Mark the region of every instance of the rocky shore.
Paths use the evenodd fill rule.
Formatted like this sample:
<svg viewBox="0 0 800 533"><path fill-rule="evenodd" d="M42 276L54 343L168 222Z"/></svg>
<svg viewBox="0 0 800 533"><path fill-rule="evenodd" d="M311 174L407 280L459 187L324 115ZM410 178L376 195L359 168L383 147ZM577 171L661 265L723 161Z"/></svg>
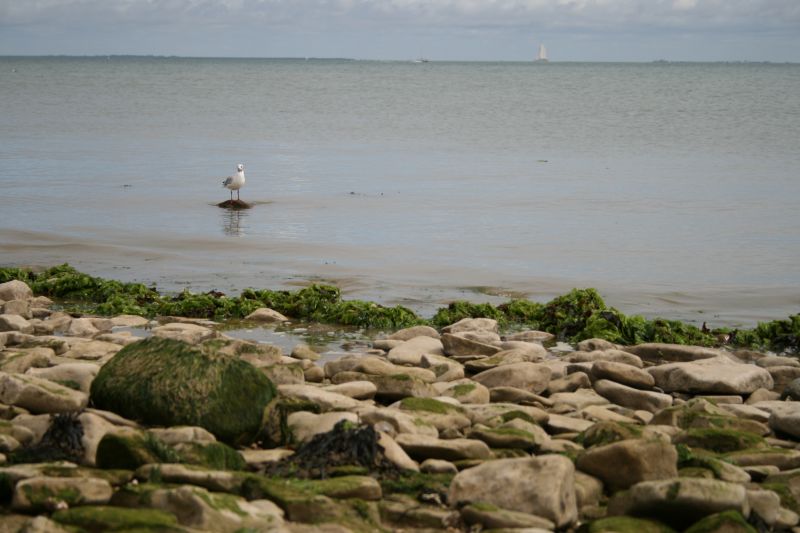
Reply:
<svg viewBox="0 0 800 533"><path fill-rule="evenodd" d="M538 330L504 331L494 318L462 318L442 327L414 325L325 357L303 344L286 353L276 346L228 338L218 322L200 318L122 314L105 317L61 311L18 279L0 285L0 531L357 531L471 531L704 532L800 531L800 362L796 357L754 350L648 342L628 346L593 337L574 343L557 342L553 334ZM290 320L275 309L258 308L245 319L266 326Z"/></svg>

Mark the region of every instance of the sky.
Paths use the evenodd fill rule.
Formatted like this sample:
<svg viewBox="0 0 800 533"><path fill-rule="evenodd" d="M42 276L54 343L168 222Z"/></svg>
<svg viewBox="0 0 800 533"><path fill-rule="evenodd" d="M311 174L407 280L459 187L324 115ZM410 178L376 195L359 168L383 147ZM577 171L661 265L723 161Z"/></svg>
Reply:
<svg viewBox="0 0 800 533"><path fill-rule="evenodd" d="M214 57L342 57L360 59L403 60L424 57L431 60L474 60L527 61L535 58L540 43L546 45L551 61L749 61L800 62L800 0L0 0L0 55L168 55Z"/></svg>

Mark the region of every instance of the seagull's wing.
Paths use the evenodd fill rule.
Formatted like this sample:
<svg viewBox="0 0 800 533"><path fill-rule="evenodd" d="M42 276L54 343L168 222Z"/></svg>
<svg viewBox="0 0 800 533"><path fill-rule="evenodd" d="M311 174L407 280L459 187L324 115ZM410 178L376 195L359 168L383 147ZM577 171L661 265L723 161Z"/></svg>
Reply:
<svg viewBox="0 0 800 533"><path fill-rule="evenodd" d="M231 175L223 180L223 187L225 187L229 185L233 182L233 178Z"/></svg>

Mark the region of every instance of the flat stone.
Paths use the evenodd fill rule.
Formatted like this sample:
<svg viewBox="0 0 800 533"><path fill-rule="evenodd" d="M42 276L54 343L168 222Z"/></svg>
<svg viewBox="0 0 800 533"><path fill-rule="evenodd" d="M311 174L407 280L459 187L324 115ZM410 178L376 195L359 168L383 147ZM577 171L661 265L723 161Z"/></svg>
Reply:
<svg viewBox="0 0 800 533"><path fill-rule="evenodd" d="M662 343L645 343L639 345L626 347L626 351L634 354L646 360L659 363L663 361L684 362L696 361L704 359L715 358L721 356L725 356L725 352L721 350L697 346Z"/></svg>
<svg viewBox="0 0 800 533"><path fill-rule="evenodd" d="M376 385L370 381L351 381L343 383L325 386L323 390L350 397L359 400L368 400L374 398L377 391Z"/></svg>
<svg viewBox="0 0 800 533"><path fill-rule="evenodd" d="M772 366L767 368L766 368L773 380L773 385L772 389L779 392L784 392L794 380L800 378L800 367L792 366Z"/></svg>
<svg viewBox="0 0 800 533"><path fill-rule="evenodd" d="M289 320L286 316L272 309L264 307L257 309L245 317L245 320L248 320L263 323L273 323L288 322Z"/></svg>
<svg viewBox="0 0 800 533"><path fill-rule="evenodd" d="M505 337L505 340L512 341L518 341L542 343L549 342L555 340L555 335L547 332L535 330L526 330L509 335Z"/></svg>
<svg viewBox="0 0 800 533"><path fill-rule="evenodd" d="M386 459L393 463L400 469L418 472L420 471L420 467L393 438L390 434L382 431L378 431L378 445L383 449Z"/></svg>
<svg viewBox="0 0 800 533"><path fill-rule="evenodd" d="M501 351L500 347L469 339L463 333L455 334L446 333L441 337L444 353L450 356L479 355L491 356Z"/></svg>
<svg viewBox="0 0 800 533"><path fill-rule="evenodd" d="M411 457L417 460L422 460L432 458L453 461L467 459L488 459L492 453L489 448L483 441L472 439L451 439L445 440L422 435L408 434L398 434L395 440Z"/></svg>
<svg viewBox="0 0 800 533"><path fill-rule="evenodd" d="M467 362L464 366L470 372L475 373L505 365L524 362L538 362L544 359L547 354L545 349L539 345L533 344L524 348L505 349L491 356L485 358Z"/></svg>
<svg viewBox="0 0 800 533"><path fill-rule="evenodd" d="M384 426L388 424L395 434L407 433L412 434L419 434L431 437L438 437L438 430L431 424L417 417L414 412L405 412L395 408L391 408L367 406L356 410L362 421L377 427L380 425Z"/></svg>
<svg viewBox="0 0 800 533"><path fill-rule="evenodd" d="M497 386L514 387L536 393L541 393L546 389L552 373L549 367L528 362L523 362L504 365L476 374L472 379L490 389Z"/></svg>
<svg viewBox="0 0 800 533"><path fill-rule="evenodd" d="M71 342L69 350L62 354L62 357L73 359L96 361L104 360L109 358L118 352L123 347L118 344L97 340L82 340L77 342Z"/></svg>
<svg viewBox="0 0 800 533"><path fill-rule="evenodd" d="M768 371L755 365L737 363L725 356L721 356L685 363L673 363L659 366L648 369L655 379L657 386L667 392L681 392L693 394L731 394L738 395L751 393L760 388L772 389L773 383L772 377Z"/></svg>
<svg viewBox="0 0 800 533"><path fill-rule="evenodd" d="M27 320L32 320L32 315L30 305L28 300L12 300L6 302L0 306L3 314L19 315Z"/></svg>
<svg viewBox="0 0 800 533"><path fill-rule="evenodd" d="M344 395L324 390L320 388L310 385L293 384L278 386L278 390L281 395L292 398L308 401L319 405L322 411L343 410L349 410L357 408L360 404L359 401Z"/></svg>
<svg viewBox="0 0 800 533"><path fill-rule="evenodd" d="M4 357L0 362L0 371L11 373L25 373L30 369L43 368L49 366L55 355L52 349L44 347L35 347L31 348L13 349L0 354Z"/></svg>
<svg viewBox="0 0 800 533"><path fill-rule="evenodd" d="M89 393L91 384L100 369L99 365L92 363L64 363L56 366L45 368L29 368L25 373L29 375L62 384L67 383L73 383L77 386L79 390L87 394Z"/></svg>
<svg viewBox="0 0 800 533"><path fill-rule="evenodd" d="M178 340L192 344L197 344L203 341L218 337L215 331L207 327L191 323L173 322L153 328L152 332L154 336Z"/></svg>
<svg viewBox="0 0 800 533"><path fill-rule="evenodd" d="M607 421L627 423L635 425L641 423L635 418L618 413L605 405L590 405L581 409L580 412L582 418L597 422Z"/></svg>
<svg viewBox="0 0 800 533"><path fill-rule="evenodd" d="M43 413L59 413L79 410L87 406L88 400L88 395L42 378L32 376L0 372L0 403L21 407L34 414Z"/></svg>
<svg viewBox="0 0 800 533"><path fill-rule="evenodd" d="M91 318L74 318L71 322L66 332L68 336L90 338L99 333L100 333L100 329L96 328Z"/></svg>
<svg viewBox="0 0 800 533"><path fill-rule="evenodd" d="M420 471L425 473L440 474L451 474L455 475L458 471L456 465L449 461L437 459L427 459L420 464Z"/></svg>
<svg viewBox="0 0 800 533"><path fill-rule="evenodd" d="M630 365L611 361L597 361L593 364L591 372L596 379L606 379L629 386L634 388L647 390L652 388L656 384L653 376L648 372Z"/></svg>
<svg viewBox="0 0 800 533"><path fill-rule="evenodd" d="M552 521L542 517L527 513L522 513L515 511L511 511L482 503L479 505L467 505L461 509L461 515L463 519L467 524L472 525L478 524L485 529L524 529L526 532L529 528L533 528L543 531L554 531L555 525Z"/></svg>
<svg viewBox="0 0 800 533"><path fill-rule="evenodd" d="M568 405L575 410L580 410L590 406L595 406L606 405L610 402L606 398L598 394L591 389L579 389L574 392L566 392L551 394L549 398L554 404L564 404Z"/></svg>
<svg viewBox="0 0 800 533"><path fill-rule="evenodd" d="M472 421L473 425L478 424L483 424L491 427L495 427L504 423L513 418L520 416L531 420L538 424L543 425L549 420L550 415L545 411L539 408L532 406L519 405L511 403L494 402L489 404L480 404L464 405L463 408Z"/></svg>
<svg viewBox="0 0 800 533"><path fill-rule="evenodd" d="M603 350L598 350L587 352L577 351L567 355L564 359L569 362L576 363L593 363L597 361L607 361L625 364L639 368L643 368L643 363L640 357L629 352L617 349L607 349Z"/></svg>
<svg viewBox="0 0 800 533"><path fill-rule="evenodd" d="M673 400L672 396L651 391L645 391L637 389L608 380L599 380L594 383L594 390L600 395L604 397L613 403L634 410L642 410L654 413L672 405Z"/></svg>
<svg viewBox="0 0 800 533"><path fill-rule="evenodd" d="M143 328L149 324L149 319L136 315L122 314L111 318L112 325L116 327Z"/></svg>
<svg viewBox="0 0 800 533"><path fill-rule="evenodd" d="M547 427L550 434L575 433L579 433L584 431L595 424L591 421L585 420L580 418L576 418L550 413L547 423Z"/></svg>
<svg viewBox="0 0 800 533"><path fill-rule="evenodd" d="M163 442L171 446L176 444L197 442L202 443L209 443L217 441L216 437L204 428L196 426L177 426L168 428L154 428L147 430Z"/></svg>
<svg viewBox="0 0 800 533"><path fill-rule="evenodd" d="M672 526L681 529L708 515L729 510L736 510L746 517L750 510L744 485L715 480L696 478L677 478L668 480L646 481L636 484L627 491L619 493L609 501L608 514L612 516L629 515L644 516L659 519Z"/></svg>
<svg viewBox="0 0 800 533"><path fill-rule="evenodd" d="M40 476L21 480L15 486L11 505L13 509L21 511L30 511L55 510L60 502L69 506L80 505L102 505L108 503L114 491L109 482L103 479L88 477L79 477L73 478Z"/></svg>
<svg viewBox="0 0 800 533"><path fill-rule="evenodd" d="M501 459L488 462L460 472L453 478L448 495L448 501L451 506L481 502L492 504L507 510L530 514L545 518L553 522L558 529L563 528L577 521L577 512L574 482L574 468L572 462L565 457L556 455L547 455L537 457L513 459Z"/></svg>
<svg viewBox="0 0 800 533"><path fill-rule="evenodd" d="M571 393L583 388L590 388L592 384L588 374L582 371L577 371L561 378L550 380L547 390L552 395L560 393Z"/></svg>
<svg viewBox="0 0 800 533"><path fill-rule="evenodd" d="M553 407L553 402L547 398L534 393L513 387L494 387L490 389L490 401L496 403L510 403L526 405L538 405L548 407Z"/></svg>
<svg viewBox="0 0 800 533"><path fill-rule="evenodd" d="M139 467L134 474L137 479L146 481L151 479L152 475L161 476L160 480L165 483L188 484L214 491L223 492L233 492L240 487L242 480L239 473L231 471L213 470L191 465L162 463L160 464L149 464Z"/></svg>
<svg viewBox="0 0 800 533"><path fill-rule="evenodd" d="M434 385L439 395L451 397L456 399L463 404L484 404L489 403L491 398L489 389L481 384L468 379L459 379L442 384L442 388Z"/></svg>
<svg viewBox="0 0 800 533"><path fill-rule="evenodd" d="M674 446L661 440L627 439L605 445L592 447L579 456L575 464L578 469L602 480L607 487L614 491L624 489L642 481L658 480L677 477L678 473L676 467L678 456Z"/></svg>
<svg viewBox="0 0 800 533"><path fill-rule="evenodd" d="M403 373L388 375L374 375L357 372L339 372L330 380L335 384L344 383L350 381L371 381L376 387L376 398L387 401L394 401L409 397L429 398L437 395L436 391L429 383L407 373ZM423 370L410 368L407 370Z"/></svg>
<svg viewBox="0 0 800 533"><path fill-rule="evenodd" d="M289 457L294 454L294 450L284 449L270 449L266 450L256 449L244 449L239 452L242 456L249 467L255 470L261 469L268 465Z"/></svg>
<svg viewBox="0 0 800 533"><path fill-rule="evenodd" d="M0 314L0 332L11 331L15 331L27 334L30 334L34 332L34 326L27 320L21 316L14 314Z"/></svg>

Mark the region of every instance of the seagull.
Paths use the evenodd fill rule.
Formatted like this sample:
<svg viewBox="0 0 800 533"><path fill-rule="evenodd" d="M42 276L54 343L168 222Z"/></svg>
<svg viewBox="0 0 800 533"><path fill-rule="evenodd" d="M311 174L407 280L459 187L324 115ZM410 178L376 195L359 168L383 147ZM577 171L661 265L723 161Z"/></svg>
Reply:
<svg viewBox="0 0 800 533"><path fill-rule="evenodd" d="M223 186L231 190L231 201L233 201L233 191L236 190L237 192L237 200L239 200L239 189L244 186L245 182L244 165L240 163L237 166L237 171L236 175L227 177L223 181Z"/></svg>

